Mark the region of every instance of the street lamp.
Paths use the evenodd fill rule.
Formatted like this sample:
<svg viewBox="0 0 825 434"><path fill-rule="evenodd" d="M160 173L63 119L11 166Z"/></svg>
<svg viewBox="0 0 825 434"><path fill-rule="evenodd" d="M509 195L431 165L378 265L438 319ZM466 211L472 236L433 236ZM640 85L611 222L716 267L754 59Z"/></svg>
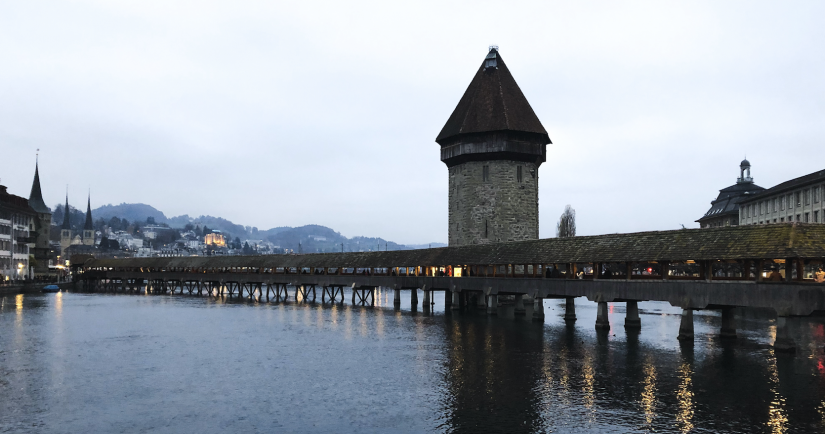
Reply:
<svg viewBox="0 0 825 434"><path fill-rule="evenodd" d="M19 263L18 264L18 280L22 274L23 267L23 263L21 262Z"/></svg>

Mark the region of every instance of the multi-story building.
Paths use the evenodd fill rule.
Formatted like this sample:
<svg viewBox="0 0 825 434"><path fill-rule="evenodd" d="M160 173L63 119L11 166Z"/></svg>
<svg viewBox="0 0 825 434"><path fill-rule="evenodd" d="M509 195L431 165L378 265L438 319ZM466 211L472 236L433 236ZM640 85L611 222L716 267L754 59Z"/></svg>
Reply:
<svg viewBox="0 0 825 434"><path fill-rule="evenodd" d="M739 218L740 224L765 224L790 222L819 223L825 222L825 202L823 202L823 194L825 190L825 169L784 182L750 197L740 202Z"/></svg>
<svg viewBox="0 0 825 434"><path fill-rule="evenodd" d="M30 250L35 244L34 234L36 221L38 216L36 211L31 208L27 199L7 193L7 186L0 185L0 272L3 280L12 280L34 277L30 265Z"/></svg>
<svg viewBox="0 0 825 434"><path fill-rule="evenodd" d="M751 175L751 166L748 160L746 159L740 163L740 175L737 179L736 184L722 189L716 199L711 202L711 208L705 213L703 217L697 220L701 228L705 228L729 226L735 226L739 224L740 218L739 211L741 202L765 190L764 188L755 184Z"/></svg>

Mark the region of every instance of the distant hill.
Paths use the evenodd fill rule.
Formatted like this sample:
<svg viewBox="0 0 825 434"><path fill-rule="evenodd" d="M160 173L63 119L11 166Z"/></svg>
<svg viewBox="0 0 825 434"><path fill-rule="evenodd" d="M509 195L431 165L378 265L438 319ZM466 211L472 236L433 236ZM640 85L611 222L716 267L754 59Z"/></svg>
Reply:
<svg viewBox="0 0 825 434"><path fill-rule="evenodd" d="M117 205L105 205L93 210L92 214L95 220L102 218L107 222L113 217L117 217L121 219L125 218L131 222L145 222L150 217L154 218L156 223L168 223L168 220L164 213L149 205L143 204L129 204L124 203Z"/></svg>
<svg viewBox="0 0 825 434"><path fill-rule="evenodd" d="M102 219L107 221L114 217L144 224L149 217L154 218L155 222L168 224L172 228L183 229L188 223L201 229L205 226L212 230L219 230L231 239L238 238L242 240L267 240L283 249L290 249L296 252L333 252L348 251L403 250L430 247L428 244L406 246L380 238L358 236L350 239L328 227L317 225L309 225L298 227L278 227L260 231L257 227L239 225L220 217L206 216L192 217L184 215L167 218L164 213L147 204L129 204L123 203L119 205L105 205L92 211L95 220ZM445 247L444 243L432 243L432 247ZM75 219L74 213L79 211L73 210L72 223ZM62 206L59 211L62 220Z"/></svg>

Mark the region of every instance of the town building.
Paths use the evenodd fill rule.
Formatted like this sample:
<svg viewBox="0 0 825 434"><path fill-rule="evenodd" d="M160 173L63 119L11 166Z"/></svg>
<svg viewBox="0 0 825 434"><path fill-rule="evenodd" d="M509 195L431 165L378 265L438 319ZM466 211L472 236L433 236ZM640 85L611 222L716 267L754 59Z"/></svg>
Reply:
<svg viewBox="0 0 825 434"><path fill-rule="evenodd" d="M49 274L49 268L51 260L50 232L52 217L52 213L49 207L45 203L42 196L39 174L39 161L36 161L36 165L34 177L30 194L28 201L30 206L36 213L34 228L34 245L29 251L35 257L34 274L42 276Z"/></svg>
<svg viewBox="0 0 825 434"><path fill-rule="evenodd" d="M764 188L755 184L751 175L751 166L748 160L746 159L740 163L740 175L737 179L735 184L720 190L719 194L716 199L711 202L711 207L702 218L696 220L700 225L701 228L707 228L727 226L737 226L740 221L740 216L739 211L741 202L765 190Z"/></svg>
<svg viewBox="0 0 825 434"><path fill-rule="evenodd" d="M539 235L538 220L538 171L541 164L546 161L546 145L551 143L550 138L505 64L496 46L491 46L484 60L458 104L436 139L441 148L441 160L447 165L449 173L449 246L537 239Z"/></svg>
<svg viewBox="0 0 825 434"><path fill-rule="evenodd" d="M214 231L213 233L206 234L204 237L204 244L209 245L214 245L218 247L226 247L226 240L223 234L218 231Z"/></svg>
<svg viewBox="0 0 825 434"><path fill-rule="evenodd" d="M3 280L18 280L33 277L33 271L30 266L30 250L35 244L35 226L38 215L36 211L30 207L29 202L26 198L7 193L7 186L0 185L0 271Z"/></svg>
<svg viewBox="0 0 825 434"><path fill-rule="evenodd" d="M742 201L740 206L739 215L740 224L745 225L781 223L788 222L821 223L825 222L825 204L823 200L823 193L825 189L825 169L784 182L765 190Z"/></svg>
<svg viewBox="0 0 825 434"><path fill-rule="evenodd" d="M90 204L90 195L87 202L87 209L83 229L76 234L72 229L70 217L71 213L68 201L68 195L67 193L64 209L64 219L61 228L60 248L62 261L70 259L70 252L67 250L72 246L84 246L88 248L81 249L75 248L73 253L79 254L79 252L88 253L92 251L95 244L95 234Z"/></svg>

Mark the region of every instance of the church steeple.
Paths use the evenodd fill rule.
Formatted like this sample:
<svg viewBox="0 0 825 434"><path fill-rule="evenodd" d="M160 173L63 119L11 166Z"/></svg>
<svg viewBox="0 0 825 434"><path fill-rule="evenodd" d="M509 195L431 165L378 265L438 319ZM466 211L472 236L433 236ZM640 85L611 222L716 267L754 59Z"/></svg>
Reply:
<svg viewBox="0 0 825 434"><path fill-rule="evenodd" d="M42 197L41 187L40 183L39 174L39 163L36 159L36 168L32 187L29 199L29 205L37 212L43 214L51 214L51 210L49 208L45 203Z"/></svg>
<svg viewBox="0 0 825 434"><path fill-rule="evenodd" d="M87 208L85 224L84 226L84 230L93 230L94 228L93 222L90 205L90 195L89 195L87 203Z"/></svg>
<svg viewBox="0 0 825 434"><path fill-rule="evenodd" d="M70 217L70 210L68 200L68 191L66 195L66 200L64 208L64 219L62 225L62 229L65 230L71 230Z"/></svg>

